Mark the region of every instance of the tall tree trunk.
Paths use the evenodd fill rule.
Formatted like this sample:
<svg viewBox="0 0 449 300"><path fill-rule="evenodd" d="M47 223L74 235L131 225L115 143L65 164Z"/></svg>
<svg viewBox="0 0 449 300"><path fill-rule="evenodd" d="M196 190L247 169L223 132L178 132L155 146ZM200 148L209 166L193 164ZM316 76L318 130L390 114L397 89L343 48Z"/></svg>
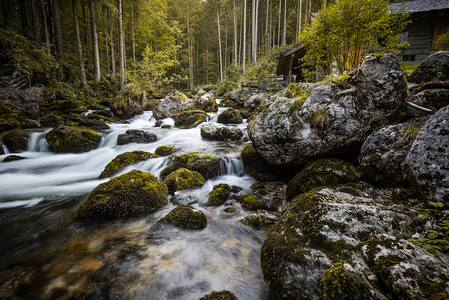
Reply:
<svg viewBox="0 0 449 300"><path fill-rule="evenodd" d="M220 79L222 82L223 78L223 69L222 54L221 39L220 26L219 9L218 7L217 10L217 24L218 28L219 50L219 57L220 75Z"/></svg>
<svg viewBox="0 0 449 300"><path fill-rule="evenodd" d="M270 44L269 29L269 2L270 4L269 0L267 0L266 18L265 38L266 46L266 54L267 52Z"/></svg>
<svg viewBox="0 0 449 300"><path fill-rule="evenodd" d="M36 6L36 0L31 0L32 10L33 16L33 20L35 35L35 41L37 45L40 45L41 43L41 30L40 21L38 15L38 9Z"/></svg>
<svg viewBox="0 0 449 300"><path fill-rule="evenodd" d="M93 48L94 70L94 76L97 81L101 81L101 71L100 66L99 51L98 38L96 24L95 6L95 2L92 0L90 0L90 4L91 24L92 38Z"/></svg>
<svg viewBox="0 0 449 300"><path fill-rule="evenodd" d="M256 0L252 0L252 9L251 14L252 12L251 31L251 56L253 64L255 64L255 50L253 50L257 47L256 44L256 33L255 35L256 29Z"/></svg>
<svg viewBox="0 0 449 300"><path fill-rule="evenodd" d="M284 15L283 30L282 45L284 46L286 45L286 41L287 25L287 0L284 0Z"/></svg>
<svg viewBox="0 0 449 300"><path fill-rule="evenodd" d="M123 90L124 88L124 83L125 63L125 52L124 47L125 47L123 23L123 17L122 0L117 0L118 2L119 23L119 44L120 64L119 62L120 70L120 89Z"/></svg>
<svg viewBox="0 0 449 300"><path fill-rule="evenodd" d="M224 55L225 55L224 60L224 72L226 72L227 68L228 50L228 31L227 20L227 16L225 13L225 45L224 50L225 48Z"/></svg>
<svg viewBox="0 0 449 300"><path fill-rule="evenodd" d="M190 29L190 14L189 16L190 11L189 7L189 3L187 1L186 18L187 24L188 52L189 73L189 88L193 90L193 84L194 76L193 71L192 44Z"/></svg>
<svg viewBox="0 0 449 300"><path fill-rule="evenodd" d="M135 36L134 19L133 5L131 2L131 30L132 50L133 62L135 65L136 61L136 57L135 42Z"/></svg>
<svg viewBox="0 0 449 300"><path fill-rule="evenodd" d="M79 26L78 15L77 0L72 0L73 18L75 27L76 41L76 46L78 54L79 63L80 69L80 77L84 93L88 92L87 91L87 83L85 70L84 65L84 61L83 57L81 40Z"/></svg>
<svg viewBox="0 0 449 300"><path fill-rule="evenodd" d="M281 41L281 16L282 4L282 0L279 0L279 13L278 30L278 45L280 45Z"/></svg>
<svg viewBox="0 0 449 300"><path fill-rule="evenodd" d="M42 15L42 23L44 31L45 42L45 46L47 54L49 55L51 54L50 35L49 29L48 26L47 12L46 5L47 2L41 2L39 1L40 4L39 4Z"/></svg>
<svg viewBox="0 0 449 300"><path fill-rule="evenodd" d="M24 36L28 36L28 29L29 27L27 13L26 5L26 1L24 0L20 0L18 1L19 5L19 10L21 26L22 34Z"/></svg>
<svg viewBox="0 0 449 300"><path fill-rule="evenodd" d="M297 41L300 42L301 29L302 21L302 0L299 0L298 14L297 25Z"/></svg>
<svg viewBox="0 0 449 300"><path fill-rule="evenodd" d="M243 31L243 46L242 65L243 73L247 72L246 71L246 25L247 7L247 0L244 0L244 12Z"/></svg>
<svg viewBox="0 0 449 300"><path fill-rule="evenodd" d="M233 13L234 27L234 64L237 69L238 65L238 54L237 50L238 44L237 38L238 40L238 32L236 15L235 0L233 2Z"/></svg>
<svg viewBox="0 0 449 300"><path fill-rule="evenodd" d="M111 12L110 8L108 8L108 12L109 26L110 46L111 56L111 69L112 77L115 78L116 74L116 65L114 41L113 26L112 24L114 24L112 20Z"/></svg>
<svg viewBox="0 0 449 300"><path fill-rule="evenodd" d="M255 21L255 49L253 50L254 52L254 65L257 66L258 47L258 18L259 4L259 0L256 0L256 4Z"/></svg>
<svg viewBox="0 0 449 300"><path fill-rule="evenodd" d="M2 9L3 25L5 28L9 27L11 18L11 0L2 0L1 3Z"/></svg>
<svg viewBox="0 0 449 300"><path fill-rule="evenodd" d="M56 48L58 56L60 59L64 58L63 44L62 35L61 25L59 8L58 5L58 0L53 0L52 11L54 23L54 32L55 36Z"/></svg>

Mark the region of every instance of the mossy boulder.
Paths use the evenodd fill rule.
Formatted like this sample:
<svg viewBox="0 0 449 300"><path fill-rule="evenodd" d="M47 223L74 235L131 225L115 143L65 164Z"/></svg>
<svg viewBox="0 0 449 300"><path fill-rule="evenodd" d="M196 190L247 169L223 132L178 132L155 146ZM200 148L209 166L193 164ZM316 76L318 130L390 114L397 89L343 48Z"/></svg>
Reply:
<svg viewBox="0 0 449 300"><path fill-rule="evenodd" d="M196 109L191 99L181 92L175 91L175 92L168 94L158 105L154 107L153 112L155 119L159 120L168 117L174 118L182 112L187 110Z"/></svg>
<svg viewBox="0 0 449 300"><path fill-rule="evenodd" d="M3 160L3 162L9 162L21 160L26 159L26 158L21 156L15 155L10 155L6 156Z"/></svg>
<svg viewBox="0 0 449 300"><path fill-rule="evenodd" d="M203 212L194 209L190 206L186 205L180 205L168 213L168 214L158 221L159 224L168 224L184 229L203 229L207 227L207 219Z"/></svg>
<svg viewBox="0 0 449 300"><path fill-rule="evenodd" d="M110 100L110 107L115 116L127 119L132 117L138 114L142 114L147 106L147 100L145 91L144 91L133 84L128 84L117 96Z"/></svg>
<svg viewBox="0 0 449 300"><path fill-rule="evenodd" d="M50 151L58 153L77 153L86 152L96 148L100 142L101 138L101 135L90 129L83 127L67 126L63 125L59 125L44 136L49 145Z"/></svg>
<svg viewBox="0 0 449 300"><path fill-rule="evenodd" d="M175 146L173 145L163 145L165 146L160 146L156 148L155 153L156 154L162 156L168 156L174 153L175 149Z"/></svg>
<svg viewBox="0 0 449 300"><path fill-rule="evenodd" d="M225 203L228 199L230 195L230 194L229 190L223 187L216 187L209 193L209 197L207 203L208 206L219 206Z"/></svg>
<svg viewBox="0 0 449 300"><path fill-rule="evenodd" d="M256 150L253 145L247 145L243 150L241 154L242 160L243 160L246 173L253 177L257 180L262 181L272 181L276 180L275 170Z"/></svg>
<svg viewBox="0 0 449 300"><path fill-rule="evenodd" d="M192 100L196 108L202 110L206 112L216 112L218 111L218 107L216 102L212 93L209 92L204 94L195 96L196 97Z"/></svg>
<svg viewBox="0 0 449 300"><path fill-rule="evenodd" d="M200 110L188 110L190 111L185 111L181 113L175 117L175 126L181 129L187 129L195 127L200 124L207 121L207 115L204 111Z"/></svg>
<svg viewBox="0 0 449 300"><path fill-rule="evenodd" d="M205 139L211 140L224 141L239 141L243 136L243 132L239 128L232 126L227 126L220 124L211 124L201 128L201 137Z"/></svg>
<svg viewBox="0 0 449 300"><path fill-rule="evenodd" d="M261 225L262 227L262 222L260 217L256 214L251 214L241 219L240 222L245 225L252 227L255 229L260 229Z"/></svg>
<svg viewBox="0 0 449 300"><path fill-rule="evenodd" d="M199 172L189 170L185 168L180 168L175 171L169 174L164 180L168 188L169 192L173 193L179 190L191 189L197 187L201 187L205 181L203 176Z"/></svg>
<svg viewBox="0 0 449 300"><path fill-rule="evenodd" d="M239 111L236 110L232 108L230 108L218 115L217 120L218 123L227 124L239 124L243 122L243 119L239 112Z"/></svg>
<svg viewBox="0 0 449 300"><path fill-rule="evenodd" d="M125 134L119 134L117 138L117 145L123 145L131 143L135 143L142 144L155 142L157 139L157 135L151 132L146 131L142 130L138 130L128 129Z"/></svg>
<svg viewBox="0 0 449 300"><path fill-rule="evenodd" d="M220 159L216 157L207 155L202 155L198 153L193 152L176 156L173 163L162 170L160 175L163 180L172 172L180 168L185 168L199 173L207 180L212 178L218 175L220 168Z"/></svg>
<svg viewBox="0 0 449 300"><path fill-rule="evenodd" d="M80 126L89 128L93 130L108 130L109 126L103 122L98 120L92 120L82 115L75 113L71 113L65 117L65 122L64 120L65 125L72 126Z"/></svg>
<svg viewBox="0 0 449 300"><path fill-rule="evenodd" d="M224 210L225 213L229 213L230 214L236 212L236 208L231 206L230 207L226 207Z"/></svg>
<svg viewBox="0 0 449 300"><path fill-rule="evenodd" d="M29 139L29 135L26 131L19 129L15 129L4 133L2 137L4 145L7 147L10 152L18 152L27 150L28 141Z"/></svg>
<svg viewBox="0 0 449 300"><path fill-rule="evenodd" d="M75 220L89 220L114 219L143 216L152 212L168 204L168 190L164 182L157 178L152 174L136 170L134 170L120 176L111 179L107 182L99 185L90 193L89 197L80 204L75 210L74 214Z"/></svg>
<svg viewBox="0 0 449 300"><path fill-rule="evenodd" d="M111 177L116 174L120 172L125 167L148 159L158 157L158 155L143 151L135 151L131 152L126 152L121 154L114 158L111 162L107 164L105 168L100 175L99 178L104 178Z"/></svg>
<svg viewBox="0 0 449 300"><path fill-rule="evenodd" d="M225 291L221 291L217 292L215 291L200 298L200 300L237 300L237 298L233 293L223 290Z"/></svg>
<svg viewBox="0 0 449 300"><path fill-rule="evenodd" d="M244 207L250 210L257 210L259 207L259 201L254 195L250 194L245 194L240 197L239 200L243 207Z"/></svg>
<svg viewBox="0 0 449 300"><path fill-rule="evenodd" d="M53 127L57 125L58 123L63 121L63 118L54 114L48 114L41 118L40 122L43 127Z"/></svg>
<svg viewBox="0 0 449 300"><path fill-rule="evenodd" d="M314 188L321 186L333 186L333 185L351 182L356 182L360 180L355 171L357 169L348 162L338 159L320 159L310 163L301 171L294 176L289 182L287 186L287 197L291 199Z"/></svg>
<svg viewBox="0 0 449 300"><path fill-rule="evenodd" d="M358 274L350 264L341 261L329 268L322 277L323 289L322 299L329 300L333 299L360 300L373 298L370 292L369 284L364 280L361 274Z"/></svg>

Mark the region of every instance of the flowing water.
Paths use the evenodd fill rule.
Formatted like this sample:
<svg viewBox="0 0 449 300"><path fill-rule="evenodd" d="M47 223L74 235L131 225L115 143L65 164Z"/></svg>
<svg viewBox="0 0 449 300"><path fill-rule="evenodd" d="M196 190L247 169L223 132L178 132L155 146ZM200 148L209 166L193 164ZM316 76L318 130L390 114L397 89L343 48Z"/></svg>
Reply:
<svg viewBox="0 0 449 300"><path fill-rule="evenodd" d="M245 174L239 155L245 143L228 143L203 140L200 135L200 127L182 130L177 128L163 129L154 127L155 121L151 112L145 112L122 124L110 124L110 130L105 132L98 148L87 153L75 154L52 154L44 137L49 130L32 133L27 151L18 154L27 159L0 164L0 271L17 266L30 266L34 276L23 295L28 299L45 298L64 299L76 294L94 300L108 295L116 299L197 299L214 290L230 290L240 299L266 299L267 287L262 279L259 256L265 233L240 224L239 219L250 214L237 203L232 203L238 210L231 214L224 212L225 207L206 207L208 194L216 184L225 183L238 186L249 192L253 179ZM105 181L97 178L107 164L119 154L130 151L141 150L152 152L160 145L176 145L177 154L196 152L222 157L220 175L204 184L202 188L178 192L175 196L178 203L188 203L207 214L208 227L197 232L169 227L154 229L153 225L176 206L172 204L144 218L109 222L105 224L80 224L72 221L73 210L96 186ZM116 146L117 136L129 129L142 129L157 133L158 139L153 143ZM159 175L162 169L170 163L171 157L152 158L126 168L118 175L137 169ZM216 122L216 114L209 114L209 123ZM172 118L163 119L164 124L175 124ZM246 132L246 122L237 126ZM0 156L2 161L7 154Z"/></svg>

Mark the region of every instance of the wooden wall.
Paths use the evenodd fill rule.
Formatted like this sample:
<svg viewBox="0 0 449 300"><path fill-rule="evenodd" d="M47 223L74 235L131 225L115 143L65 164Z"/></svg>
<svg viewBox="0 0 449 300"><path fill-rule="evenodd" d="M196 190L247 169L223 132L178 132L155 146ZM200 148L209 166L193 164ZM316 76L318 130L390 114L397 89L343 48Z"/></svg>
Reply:
<svg viewBox="0 0 449 300"><path fill-rule="evenodd" d="M421 61L425 58L431 53L434 29L434 18L430 15L420 15L418 16L412 16L412 23L408 25L405 35L406 40L410 43L409 47L402 51L401 56L402 60L414 63L418 61Z"/></svg>

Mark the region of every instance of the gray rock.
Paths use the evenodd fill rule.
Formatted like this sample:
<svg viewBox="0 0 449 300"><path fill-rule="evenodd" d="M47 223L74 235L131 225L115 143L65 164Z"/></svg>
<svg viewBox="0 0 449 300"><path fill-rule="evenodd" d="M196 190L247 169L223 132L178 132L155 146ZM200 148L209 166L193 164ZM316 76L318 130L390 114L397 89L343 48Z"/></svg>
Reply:
<svg viewBox="0 0 449 300"><path fill-rule="evenodd" d="M196 109L202 110L206 112L216 112L218 111L218 107L214 97L212 93L208 92L200 96L196 96L193 100L193 103Z"/></svg>
<svg viewBox="0 0 449 300"><path fill-rule="evenodd" d="M232 108L229 108L218 115L217 120L218 123L229 124L239 124L243 122L243 118L242 117L238 111Z"/></svg>
<svg viewBox="0 0 449 300"><path fill-rule="evenodd" d="M405 160L405 165L408 177L416 186L427 201L442 202L449 206L449 111L449 105L440 110L428 120L415 139Z"/></svg>
<svg viewBox="0 0 449 300"><path fill-rule="evenodd" d="M312 159L328 156L353 156L357 153L367 131L381 123L396 122L398 118L405 114L404 101L407 94L407 87L403 72L400 68L397 58L389 53L380 57L372 56L367 56L351 80L352 86L340 84L323 85L315 88L305 100L300 98L291 99L283 97L281 92L269 100L264 108L259 108L248 127L248 133L254 145L262 157L272 164L288 168L306 164Z"/></svg>
<svg viewBox="0 0 449 300"><path fill-rule="evenodd" d="M110 100L110 108L115 116L122 118L130 118L138 114L142 114L147 107L148 102L144 91L133 84L128 84L116 97Z"/></svg>
<svg viewBox="0 0 449 300"><path fill-rule="evenodd" d="M431 81L435 79L444 80L449 79L449 51L440 51L431 55L418 65L418 67L410 74L408 78L409 82L418 83L422 83Z"/></svg>
<svg viewBox="0 0 449 300"><path fill-rule="evenodd" d="M175 92L167 95L164 100L159 103L153 110L153 114L156 120L162 119L168 117L175 117L185 110L194 109L195 107L192 100L184 94L180 92Z"/></svg>
<svg viewBox="0 0 449 300"><path fill-rule="evenodd" d="M30 137L29 133L23 130L19 129L15 129L4 133L2 137L3 141L3 142L10 152L14 153L27 150L28 141Z"/></svg>
<svg viewBox="0 0 449 300"><path fill-rule="evenodd" d="M257 108L263 100L268 98L269 97L265 94L262 93L251 96L244 104L244 108L247 109L253 110Z"/></svg>
<svg viewBox="0 0 449 300"><path fill-rule="evenodd" d="M236 141L240 140L243 136L243 132L239 128L232 126L228 126L220 124L211 124L201 128L201 136L206 139L212 140L225 141Z"/></svg>
<svg viewBox="0 0 449 300"><path fill-rule="evenodd" d="M140 143L138 144L147 143L151 143L156 141L157 139L157 135L153 133L141 130L133 130L129 129L131 130L127 130L125 134L119 134L117 138L117 144L120 145L124 145L130 143Z"/></svg>
<svg viewBox="0 0 449 300"><path fill-rule="evenodd" d="M200 110L186 110L188 111L184 111L175 117L175 121L174 125L179 128L182 129L187 129L192 128L202 123L207 121L207 115L204 111Z"/></svg>
<svg viewBox="0 0 449 300"><path fill-rule="evenodd" d="M50 151L58 153L80 153L89 151L95 149L99 144L101 140L101 135L90 129L84 127L68 126L63 125L59 125L46 134L45 138L49 145Z"/></svg>
<svg viewBox="0 0 449 300"><path fill-rule="evenodd" d="M436 111L449 104L449 89L428 89L430 90L425 90L415 94L411 96L408 100L410 102L429 109ZM410 107L407 107L407 113L409 117L413 117L424 116L429 115L426 113Z"/></svg>
<svg viewBox="0 0 449 300"><path fill-rule="evenodd" d="M234 89L231 93L230 98L230 100L236 101L238 99L238 95L236 91Z"/></svg>
<svg viewBox="0 0 449 300"><path fill-rule="evenodd" d="M387 126L375 132L368 137L363 144L359 158L359 166L364 175L367 179L387 186L391 186L407 182L407 178L405 174L404 161L418 132L426 120L417 121L394 125Z"/></svg>

